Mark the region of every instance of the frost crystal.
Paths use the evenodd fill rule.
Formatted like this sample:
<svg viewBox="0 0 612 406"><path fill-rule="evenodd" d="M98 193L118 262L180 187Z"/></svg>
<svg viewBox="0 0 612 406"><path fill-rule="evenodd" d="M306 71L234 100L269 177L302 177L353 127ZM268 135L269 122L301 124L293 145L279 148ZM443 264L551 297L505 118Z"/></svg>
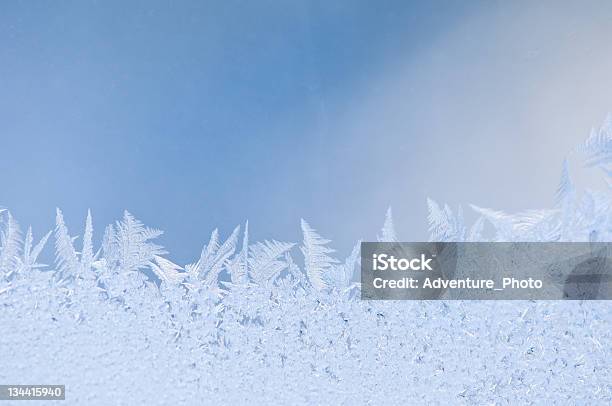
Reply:
<svg viewBox="0 0 612 406"><path fill-rule="evenodd" d="M247 222L243 233L237 228L223 241L215 229L196 262L182 267L169 260L163 247L154 242L163 232L148 228L128 212L114 225L107 226L101 248L96 250L92 242L94 224L88 212L79 252L58 209L55 232L55 268L50 270L37 261L51 233L36 241L30 228L23 238L19 225L8 211L3 211L0 238L0 383L67 385L66 403L78 405L143 404L367 404L608 404L612 403L610 310L607 302L444 302L374 302L358 300L359 241L343 263L336 259L329 242L305 221L301 220L303 268L293 261L297 244L275 241L250 242ZM471 227L465 224L463 211L428 200L431 241L612 241L612 215L609 191L578 193L565 162L553 209L511 213L471 206L480 216ZM611 118L582 145L587 165L600 167L610 178L612 123ZM398 241L389 208L378 241Z"/></svg>

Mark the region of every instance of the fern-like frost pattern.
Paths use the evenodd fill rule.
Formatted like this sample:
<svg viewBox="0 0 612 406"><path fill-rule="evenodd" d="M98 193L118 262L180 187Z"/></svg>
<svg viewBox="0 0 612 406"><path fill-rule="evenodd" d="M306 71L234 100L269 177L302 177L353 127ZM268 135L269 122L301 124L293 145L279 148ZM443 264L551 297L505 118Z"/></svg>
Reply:
<svg viewBox="0 0 612 406"><path fill-rule="evenodd" d="M0 383L65 383L67 404L107 405L112 404L257 404L261 403L300 404L608 404L612 403L610 310L607 302L488 302L472 301L372 302L359 300L359 240L346 258L340 261L328 240L306 221L301 219L303 242L295 243L270 240L251 242L247 223L226 237L214 230L196 262L183 266L173 263L156 240L163 232L145 226L126 210L121 220L106 228L100 248L93 245L94 221L88 212L82 237L71 236L58 208L55 229L37 240L29 227L25 234L8 210L2 210L0 272ZM472 205L477 220L467 225L462 210L427 199L431 241L612 241L612 201L609 190L578 192L565 161L553 208L512 214ZM611 116L579 148L587 166L599 168L612 185L612 120ZM389 207L377 241L399 241ZM52 237L55 245L55 263L51 267L40 263L39 256Z"/></svg>

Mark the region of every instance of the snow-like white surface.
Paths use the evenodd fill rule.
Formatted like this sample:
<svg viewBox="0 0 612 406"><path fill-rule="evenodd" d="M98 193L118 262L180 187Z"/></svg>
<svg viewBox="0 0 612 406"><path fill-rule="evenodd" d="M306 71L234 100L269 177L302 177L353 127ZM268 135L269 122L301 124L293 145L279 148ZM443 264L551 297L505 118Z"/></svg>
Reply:
<svg viewBox="0 0 612 406"><path fill-rule="evenodd" d="M142 285L125 293L125 303L112 303L86 287L75 289L69 296L47 285L46 274L40 274L37 282L25 284L2 296L0 311L0 382L15 384L66 384L66 404L82 405L255 404L569 404L608 404L612 403L610 302L545 301L539 302L370 302L349 299L335 294L319 297L279 290L272 298L263 288L235 289L224 300L223 309L206 299L196 299L200 307L192 315L180 289L165 290L166 299L154 287ZM140 284L140 277L135 273L133 283Z"/></svg>

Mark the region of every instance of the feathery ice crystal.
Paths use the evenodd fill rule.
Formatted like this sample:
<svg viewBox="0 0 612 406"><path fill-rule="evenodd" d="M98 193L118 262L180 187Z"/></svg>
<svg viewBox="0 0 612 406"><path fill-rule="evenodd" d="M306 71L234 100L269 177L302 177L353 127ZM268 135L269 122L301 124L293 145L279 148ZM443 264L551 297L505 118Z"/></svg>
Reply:
<svg viewBox="0 0 612 406"><path fill-rule="evenodd" d="M30 227L23 236L20 226L7 209L2 212L0 272L0 383L66 383L68 404L243 404L273 400L285 404L446 403L510 404L532 402L537 403L604 404L612 402L610 309L606 302L371 302L358 300L359 240L346 260L338 260L329 244L306 220L301 220L303 239L298 250L295 243L272 240L250 242L247 224L238 227L224 240L215 229L196 262L183 266L173 263L156 240L163 232L145 226L126 211L121 220L106 228L101 248L92 245L93 221L88 212L80 245L70 233L58 208L54 233L56 259L54 268L41 264L38 259L52 233L36 240ZM466 226L461 207L455 210L428 199L431 241L612 241L612 217L610 191L577 191L564 162L554 208L511 214L471 205L480 218ZM577 149L586 156L585 165L602 169L612 187L612 116ZM378 241L398 241L389 208ZM293 259L300 253L303 268Z"/></svg>

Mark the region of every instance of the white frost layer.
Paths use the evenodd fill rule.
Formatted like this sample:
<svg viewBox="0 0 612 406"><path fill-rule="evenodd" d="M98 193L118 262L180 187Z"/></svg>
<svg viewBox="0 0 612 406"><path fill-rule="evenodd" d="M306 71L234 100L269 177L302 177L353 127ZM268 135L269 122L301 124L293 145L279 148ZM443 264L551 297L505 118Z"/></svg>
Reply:
<svg viewBox="0 0 612 406"><path fill-rule="evenodd" d="M612 401L610 303L597 302L363 302L332 294L317 298L279 290L270 298L270 292L256 287L234 290L223 300L224 308L215 307L214 301L202 299L197 309L184 309L181 289L164 290L165 298L153 287L142 286L126 292L124 303L107 301L85 286L68 294L48 286L43 273L37 280L0 296L0 382L14 384L66 384L66 404L86 405L290 404L527 404L608 404ZM140 283L138 274L133 282Z"/></svg>

